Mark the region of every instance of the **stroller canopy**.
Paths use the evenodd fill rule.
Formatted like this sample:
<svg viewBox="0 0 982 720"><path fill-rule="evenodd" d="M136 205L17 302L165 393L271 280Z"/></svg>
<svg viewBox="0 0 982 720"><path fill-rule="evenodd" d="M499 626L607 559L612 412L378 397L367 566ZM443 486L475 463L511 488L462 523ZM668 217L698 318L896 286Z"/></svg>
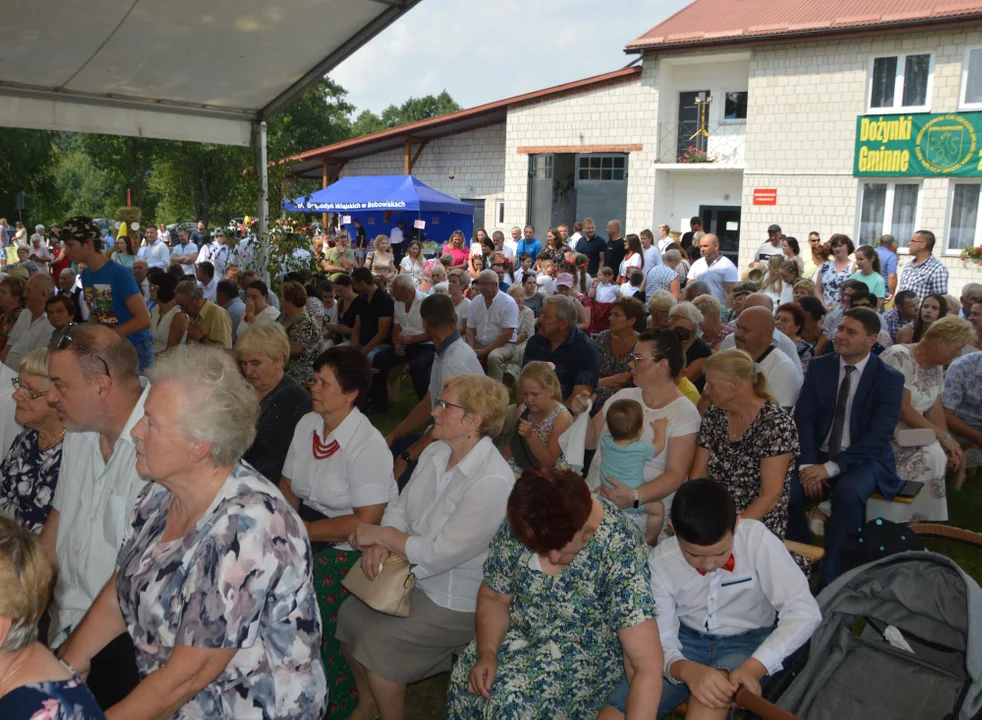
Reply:
<svg viewBox="0 0 982 720"><path fill-rule="evenodd" d="M982 710L982 589L949 558L931 552L910 552L894 555L852 570L827 587L818 598L824 620L811 639L807 664L776 702L805 720L973 720ZM897 637L890 627L897 628L910 649L894 646L883 635Z"/></svg>

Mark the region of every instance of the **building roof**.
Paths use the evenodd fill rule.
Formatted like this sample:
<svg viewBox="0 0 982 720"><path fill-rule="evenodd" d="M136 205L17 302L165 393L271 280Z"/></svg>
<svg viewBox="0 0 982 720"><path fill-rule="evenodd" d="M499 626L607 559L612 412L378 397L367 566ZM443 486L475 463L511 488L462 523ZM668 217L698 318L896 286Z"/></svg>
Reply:
<svg viewBox="0 0 982 720"><path fill-rule="evenodd" d="M528 93L386 130L303 152L284 161L291 164L291 173L295 176L314 179L322 178L323 160L343 161L404 147L406 138L411 138L415 141L424 141L505 122L508 109L519 105L592 90L605 86L634 81L640 77L641 70L640 66L632 66L615 71Z"/></svg>
<svg viewBox="0 0 982 720"><path fill-rule="evenodd" d="M627 45L626 52L639 52L666 49L682 49L711 45L729 45L756 42L766 39L795 39L819 36L868 33L875 31L957 23L972 19L982 19L982 0L821 0L798 0L794 2L777 2L773 0L696 0Z"/></svg>

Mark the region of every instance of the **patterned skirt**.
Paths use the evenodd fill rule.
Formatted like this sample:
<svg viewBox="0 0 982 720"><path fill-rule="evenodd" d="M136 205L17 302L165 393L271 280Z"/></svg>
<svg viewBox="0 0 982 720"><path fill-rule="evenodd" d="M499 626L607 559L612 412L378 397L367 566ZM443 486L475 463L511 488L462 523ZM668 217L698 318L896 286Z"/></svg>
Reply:
<svg viewBox="0 0 982 720"><path fill-rule="evenodd" d="M341 651L340 643L335 639L338 608L351 595L341 584L342 579L360 558L361 552L330 547L314 554L313 573L315 589L322 621L322 658L326 674L329 696L328 720L344 720L354 711L359 699L353 675Z"/></svg>

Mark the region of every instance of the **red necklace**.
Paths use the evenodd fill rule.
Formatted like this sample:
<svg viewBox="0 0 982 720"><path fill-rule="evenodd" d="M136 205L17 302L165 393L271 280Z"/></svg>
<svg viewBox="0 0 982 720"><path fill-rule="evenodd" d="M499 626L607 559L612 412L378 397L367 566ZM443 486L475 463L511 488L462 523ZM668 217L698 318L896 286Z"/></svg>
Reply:
<svg viewBox="0 0 982 720"><path fill-rule="evenodd" d="M312 445L312 449L313 455L316 460L321 460L329 458L340 449L339 443L335 440L327 444L323 443L320 439L316 430L313 432Z"/></svg>

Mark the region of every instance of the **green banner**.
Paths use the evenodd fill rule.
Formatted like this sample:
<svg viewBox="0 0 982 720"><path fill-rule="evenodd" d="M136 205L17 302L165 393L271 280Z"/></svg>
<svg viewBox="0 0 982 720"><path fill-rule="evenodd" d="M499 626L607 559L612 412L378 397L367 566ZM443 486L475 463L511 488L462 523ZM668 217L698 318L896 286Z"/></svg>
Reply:
<svg viewBox="0 0 982 720"><path fill-rule="evenodd" d="M857 118L854 175L858 177L982 177L982 112L955 113L861 116Z"/></svg>

